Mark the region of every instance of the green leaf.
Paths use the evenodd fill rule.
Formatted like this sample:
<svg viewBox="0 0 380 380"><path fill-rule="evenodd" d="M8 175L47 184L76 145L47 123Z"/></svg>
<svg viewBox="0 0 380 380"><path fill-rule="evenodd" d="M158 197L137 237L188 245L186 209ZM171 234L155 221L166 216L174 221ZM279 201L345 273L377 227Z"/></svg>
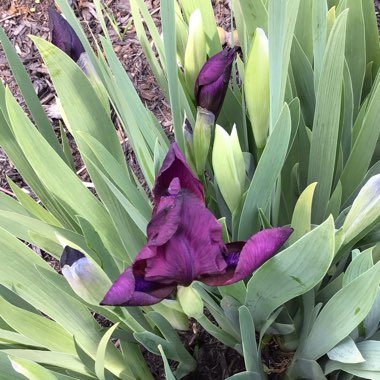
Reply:
<svg viewBox="0 0 380 380"><path fill-rule="evenodd" d="M55 151L62 159L66 159L60 146L51 124L45 113L26 70L16 52L10 41L7 37L2 27L0 25L0 41L6 55L13 74L18 84L33 118L36 123L39 130Z"/></svg>
<svg viewBox="0 0 380 380"><path fill-rule="evenodd" d="M313 28L311 27L312 23L313 0L304 0L300 2L295 29L295 36L300 46L304 52L309 62L313 62ZM293 42L294 45L294 39Z"/></svg>
<svg viewBox="0 0 380 380"><path fill-rule="evenodd" d="M250 44L253 39L256 29L259 28L263 29L265 33L268 33L268 13L267 9L263 0L251 1L237 0L232 3L234 3L235 17L237 12L240 12L244 22L244 24L239 27L239 23L237 21L237 27L239 34L239 39L244 53L248 54L247 47L249 50L250 46L245 47L245 36L242 35L243 30L243 26L246 31L248 44Z"/></svg>
<svg viewBox="0 0 380 380"><path fill-rule="evenodd" d="M42 348L41 345L34 341L20 334L15 332L2 329L0 329L0 344L19 345L25 346Z"/></svg>
<svg viewBox="0 0 380 380"><path fill-rule="evenodd" d="M255 329L254 323L248 308L244 305L239 308L239 316L240 330L242 333L242 341L243 353L246 371L257 372L262 372L262 364L260 358L260 354L257 347Z"/></svg>
<svg viewBox="0 0 380 380"><path fill-rule="evenodd" d="M318 90L319 81L323 65L323 61L325 52L327 37L327 15L328 9L326 0L319 1L312 1L312 31L313 41L314 63L314 87Z"/></svg>
<svg viewBox="0 0 380 380"><path fill-rule="evenodd" d="M0 380L11 380L9 379L16 380L25 380L25 377L17 373L13 368L9 358L6 354L0 351Z"/></svg>
<svg viewBox="0 0 380 380"><path fill-rule="evenodd" d="M293 41L291 52L291 63L293 72L297 74L294 77L295 85L298 98L303 99L300 103L303 115L306 125L311 126L313 122L315 107L314 71L310 62L297 39L295 38ZM304 0L300 3L303 4Z"/></svg>
<svg viewBox="0 0 380 380"><path fill-rule="evenodd" d="M178 71L176 59L176 41L175 18L174 0L161 0L161 16L166 65L166 70L168 78L169 95L174 127L175 135L176 140L181 150L184 151L184 138L182 130L183 113L180 106Z"/></svg>
<svg viewBox="0 0 380 380"><path fill-rule="evenodd" d="M355 257L354 257L352 261L347 268L344 273L343 280L343 286L347 285L356 278L374 266L372 255L373 247L370 248L360 253Z"/></svg>
<svg viewBox="0 0 380 380"><path fill-rule="evenodd" d="M162 345L158 345L158 349L162 357L164 364L165 373L166 377L166 380L176 380L173 373L172 372L167 359L164 351L162 347Z"/></svg>
<svg viewBox="0 0 380 380"><path fill-rule="evenodd" d="M54 352L50 351L29 350L15 349L7 349L1 351L17 358L25 359L31 361L52 366L59 367L76 372L85 375L95 378L81 362L76 356L65 353Z"/></svg>
<svg viewBox="0 0 380 380"><path fill-rule="evenodd" d="M215 18L214 14L214 10L211 3L207 1L201 0L179 0L180 4L183 9L187 19L189 19L190 15L197 9L200 9L202 16L205 34L208 48L207 53L210 57L217 53L221 50L221 46L219 38L219 35L217 31Z"/></svg>
<svg viewBox="0 0 380 380"><path fill-rule="evenodd" d="M161 332L170 346L171 350L175 351L175 354L180 364L176 371L179 378L190 372L194 370L196 366L196 362L190 353L186 350L177 333L174 329L169 323L163 316L156 312L150 312L147 317L152 320L157 327ZM169 353L166 351L169 357ZM182 376L178 375L182 374Z"/></svg>
<svg viewBox="0 0 380 380"><path fill-rule="evenodd" d="M278 2L274 0L269 0L268 6L269 20L269 28L268 32L269 48L270 82L270 132L273 132L276 123L281 114L284 100L288 71L290 57L290 53L296 21L300 0L291 0Z"/></svg>
<svg viewBox="0 0 380 380"><path fill-rule="evenodd" d="M379 136L380 131L378 127L378 121L380 117L380 109L379 105L380 101L380 74L377 78L376 85L372 90L368 105L365 112L362 124L355 140L353 140L353 146L349 157L341 175L341 179L343 192L342 200L344 203L347 199L360 183L368 170Z"/></svg>
<svg viewBox="0 0 380 380"><path fill-rule="evenodd" d="M62 148L65 155L67 161L72 170L75 171L75 164L73 156L71 152L71 148L69 142L69 140L66 133L62 123L61 122L59 123L60 127L60 132L62 143Z"/></svg>
<svg viewBox="0 0 380 380"><path fill-rule="evenodd" d="M256 372L245 371L245 372L238 373L234 375L227 378L226 380L262 380L266 378L264 377L263 377Z"/></svg>
<svg viewBox="0 0 380 380"><path fill-rule="evenodd" d="M0 244L2 248L0 252L0 260L3 264L0 268L0 283L15 292L26 301L61 325L66 331L75 337L77 342L86 353L94 358L101 337L98 325L88 309L81 303L63 290L68 286L62 276L54 272L48 264L20 241L1 228L0 229ZM106 367L117 376L126 368L119 352L114 347L107 358ZM51 279L41 275L43 269L49 274ZM64 361L64 354L52 353L52 356L56 355ZM28 352L28 356L16 355L34 361ZM83 366L74 358L72 364ZM41 364L46 358L41 354ZM46 354L47 350L42 352Z"/></svg>
<svg viewBox="0 0 380 380"><path fill-rule="evenodd" d="M26 377L30 380L39 380L43 379L50 380L59 380L52 372L40 365L32 361L20 358L13 357L13 359L11 355L10 360L15 370Z"/></svg>
<svg viewBox="0 0 380 380"><path fill-rule="evenodd" d="M373 340L370 340L357 343L357 346L365 361L361 363L342 363L335 361L328 361L326 365L325 372L326 374L330 374L333 371L338 370L342 370L346 372L350 373L361 378L365 378L369 379L376 380L380 379L380 363L378 359L380 354L380 342Z"/></svg>
<svg viewBox="0 0 380 380"><path fill-rule="evenodd" d="M352 82L354 106L354 118L356 117L360 104L361 100L363 83L366 70L366 53L365 30L362 1L350 0L346 0L346 6L349 10L347 20L346 40L345 51L345 56L349 69Z"/></svg>
<svg viewBox="0 0 380 380"><path fill-rule="evenodd" d="M323 61L317 95L313 129L310 152L308 183L318 182L315 194L315 209L313 215L313 221L317 223L321 222L325 216L327 205L330 195L335 165L335 161L338 138L341 95L343 77L344 57L345 35L347 15L347 9L338 17L331 33L329 37Z"/></svg>
<svg viewBox="0 0 380 380"><path fill-rule="evenodd" d="M277 308L287 301L306 292L311 289L323 279L332 261L334 250L334 226L333 219L330 217L326 222L304 236L282 252L276 255L258 269L253 275L249 281L247 287L246 305L250 310L256 326L258 329L264 324L270 314ZM313 271L307 271L304 269L313 266Z"/></svg>
<svg viewBox="0 0 380 380"><path fill-rule="evenodd" d="M242 211L239 225L238 240L246 240L255 232L259 229L260 225L259 214L259 208L266 209L270 200L273 188L280 173L285 160L291 131L291 123L289 107L285 104L280 116L272 133L269 138L257 167L246 196Z"/></svg>
<svg viewBox="0 0 380 380"><path fill-rule="evenodd" d="M95 372L99 380L106 380L105 371L105 358L109 341L113 333L119 325L119 323L117 323L107 330L107 331L103 336L99 343L99 344L96 355L95 364ZM131 380L134 377L130 376L129 376Z"/></svg>
<svg viewBox="0 0 380 380"><path fill-rule="evenodd" d="M334 360L343 363L359 363L365 361L365 360L361 354L354 341L349 335L336 346L327 353L330 360Z"/></svg>
<svg viewBox="0 0 380 380"><path fill-rule="evenodd" d="M288 241L290 245L307 233L311 231L311 218L312 204L314 192L315 188L317 184L313 183L306 188L300 196L296 204L293 214L291 224L294 230Z"/></svg>
<svg viewBox="0 0 380 380"><path fill-rule="evenodd" d="M303 350L299 355L307 359L317 359L326 353L343 339L363 320L370 310L376 296L380 280L380 263L377 264L344 287L330 299L318 316L306 340Z"/></svg>
<svg viewBox="0 0 380 380"><path fill-rule="evenodd" d="M302 359L303 358L296 358L287 372L285 379L289 380L298 379L305 379L309 378L315 380L327 380L323 373L323 371L319 364L315 361Z"/></svg>
<svg viewBox="0 0 380 380"><path fill-rule="evenodd" d="M48 69L56 91L58 95L64 111L63 117L66 125L75 138L79 131L85 132L102 142L107 149L115 158L121 164L125 164L124 156L114 127L111 119L94 90L87 77L75 62L61 50L53 45L42 39L33 36L33 40L37 47ZM79 146L80 151L86 147ZM76 98L75 102L71 101Z"/></svg>
<svg viewBox="0 0 380 380"><path fill-rule="evenodd" d="M16 138L23 150L39 179L54 197L55 199L59 199L59 204L69 211L69 215L81 215L89 221L99 233L107 249L123 258L126 252L122 245L119 237L112 223L108 214L102 205L91 192L88 191L77 176L72 171L59 157L33 126L9 92L7 92L7 106L14 133Z"/></svg>
<svg viewBox="0 0 380 380"><path fill-rule="evenodd" d="M56 323L42 316L22 309L14 306L0 297L0 316L16 331L26 337L36 342L43 347L53 351L75 354L75 350L73 338L66 330Z"/></svg>
<svg viewBox="0 0 380 380"><path fill-rule="evenodd" d="M21 189L8 177L8 182L12 190L16 195L18 200L23 206L27 210L32 214L39 219L46 222L46 223L54 225L58 227L62 227L61 223L49 212L36 202L32 197L28 195Z"/></svg>
<svg viewBox="0 0 380 380"><path fill-rule="evenodd" d="M378 70L380 65L380 55L379 38L377 20L374 3L372 0L363 0L362 2L364 21L365 30L366 46L366 58L367 64L373 62L372 69L373 76L376 76Z"/></svg>

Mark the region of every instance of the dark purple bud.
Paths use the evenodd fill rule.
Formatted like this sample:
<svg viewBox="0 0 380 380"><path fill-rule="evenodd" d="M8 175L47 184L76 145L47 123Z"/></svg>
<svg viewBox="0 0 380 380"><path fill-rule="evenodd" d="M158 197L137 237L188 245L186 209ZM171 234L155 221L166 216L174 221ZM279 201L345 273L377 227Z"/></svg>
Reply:
<svg viewBox="0 0 380 380"><path fill-rule="evenodd" d="M74 30L64 17L59 13L55 9L52 5L48 7L49 21L49 27L51 35L51 42L71 57L74 61L78 61L81 55L85 50Z"/></svg>
<svg viewBox="0 0 380 380"><path fill-rule="evenodd" d="M85 255L81 252L80 251L70 247L71 246L65 246L65 247L60 259L60 264L62 268L65 265L72 266L74 263L80 259L85 257Z"/></svg>
<svg viewBox="0 0 380 380"><path fill-rule="evenodd" d="M226 48L209 59L202 68L195 83L195 89L194 89L197 106L204 108L211 112L215 115L215 120L216 120L220 112L227 90L231 75L232 66L236 53L239 48L235 47L233 48Z"/></svg>

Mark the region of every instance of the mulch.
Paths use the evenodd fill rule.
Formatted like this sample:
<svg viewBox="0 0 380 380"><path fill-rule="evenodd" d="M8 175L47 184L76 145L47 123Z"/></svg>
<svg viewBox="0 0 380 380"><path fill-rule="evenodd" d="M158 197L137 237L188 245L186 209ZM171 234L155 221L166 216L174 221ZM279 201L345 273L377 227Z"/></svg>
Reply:
<svg viewBox="0 0 380 380"><path fill-rule="evenodd" d="M33 34L48 40L49 34L47 8L54 0L0 0L0 23L20 56L31 78L37 93L44 107L49 107L54 101L55 93L46 69L36 49L28 35ZM154 114L168 134L172 134L172 123L169 104L160 90L145 58L134 29L128 0L104 0L105 4L111 11L121 31L127 28L122 40L110 26L110 34L114 49L133 82L141 99ZM223 379L245 370L243 358L232 349L225 346L208 334L194 322L188 332L181 335L186 348L198 358L198 368L194 373L187 376L185 380L196 380ZM280 351L274 339L263 348L263 362L269 374L269 379L281 379L291 360L292 354ZM88 35L98 36L101 32L101 27L97 18L94 6L90 0L71 0L72 6ZM0 191L13 195L6 178L8 177L29 194L34 195L0 147ZM0 78L11 90L23 108L27 111L25 104L0 45ZM213 2L218 24L228 31L231 27L229 0L217 0ZM144 354L156 379L165 379L161 358L146 351ZM85 181L90 181L73 139L69 136L76 163L78 175ZM159 0L145 0L150 12L156 24L160 29ZM125 145L126 158L133 169L138 172L138 165L129 147ZM379 22L380 0L374 0ZM58 134L58 122L52 119L52 124ZM50 259L42 252L43 258Z"/></svg>

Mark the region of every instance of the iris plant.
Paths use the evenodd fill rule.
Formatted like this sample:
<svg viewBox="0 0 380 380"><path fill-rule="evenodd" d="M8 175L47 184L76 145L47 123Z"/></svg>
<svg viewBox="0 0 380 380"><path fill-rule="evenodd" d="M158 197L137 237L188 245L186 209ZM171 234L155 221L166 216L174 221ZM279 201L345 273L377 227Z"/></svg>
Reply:
<svg viewBox="0 0 380 380"><path fill-rule="evenodd" d="M292 229L287 227L266 229L253 236L246 242L237 242L225 244L222 238L222 227L216 218L206 207L202 183L194 175L175 142L171 146L157 177L153 192L155 204L150 222L147 228L148 242L139 253L131 266L124 271L112 286L102 301L102 305L140 306L158 303L175 291L177 285L187 286L196 280L214 286L228 285L244 279L276 253L292 233Z"/></svg>
<svg viewBox="0 0 380 380"><path fill-rule="evenodd" d="M232 67L234 59L239 48L235 47L233 48L226 48L209 59L202 68L197 78L194 89L197 106L204 108L211 112L215 115L215 121L219 114L227 91L228 85L231 75Z"/></svg>

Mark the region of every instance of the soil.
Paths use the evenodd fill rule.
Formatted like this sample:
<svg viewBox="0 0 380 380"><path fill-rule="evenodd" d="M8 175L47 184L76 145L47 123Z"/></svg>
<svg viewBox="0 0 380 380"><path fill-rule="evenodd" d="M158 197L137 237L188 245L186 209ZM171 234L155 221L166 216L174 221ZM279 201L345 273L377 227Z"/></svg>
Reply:
<svg viewBox="0 0 380 380"><path fill-rule="evenodd" d="M54 0L0 0L0 23L20 56L33 82L42 104L48 109L54 102L54 90L50 79L38 53L28 35L33 34L48 40L49 34L47 8ZM131 18L129 0L105 0L105 4L111 11L120 29L126 31L121 40L110 25L110 34L115 51L129 74L142 100L157 118L170 137L172 133L172 123L169 105L158 86L141 49ZM223 379L245 370L243 358L234 350L225 346L208 334L194 322L190 330L181 337L187 349L197 357L198 369L184 379L188 380L216 380ZM271 379L281 379L291 360L292 354L282 352L273 339L262 349L263 363ZM88 35L99 35L102 31L91 0L71 0L72 6ZM33 195L31 190L21 177L0 146L0 191L14 197L7 181L7 176L29 194ZM26 107L0 45L0 78L11 90L26 111ZM217 23L228 31L230 28L230 12L228 0L213 0ZM161 357L145 352L144 354L156 379L165 379ZM69 136L78 174L84 182L89 183L88 175L72 138ZM145 0L157 26L160 28L159 0ZM128 162L138 175L139 169L133 154L124 140L123 146ZM58 270L60 266L43 252L36 250ZM375 0L378 17L380 8L380 0ZM58 134L58 122L52 119L53 125ZM97 318L100 323L102 318ZM173 369L176 363L172 363ZM101 322L106 325L107 321Z"/></svg>

